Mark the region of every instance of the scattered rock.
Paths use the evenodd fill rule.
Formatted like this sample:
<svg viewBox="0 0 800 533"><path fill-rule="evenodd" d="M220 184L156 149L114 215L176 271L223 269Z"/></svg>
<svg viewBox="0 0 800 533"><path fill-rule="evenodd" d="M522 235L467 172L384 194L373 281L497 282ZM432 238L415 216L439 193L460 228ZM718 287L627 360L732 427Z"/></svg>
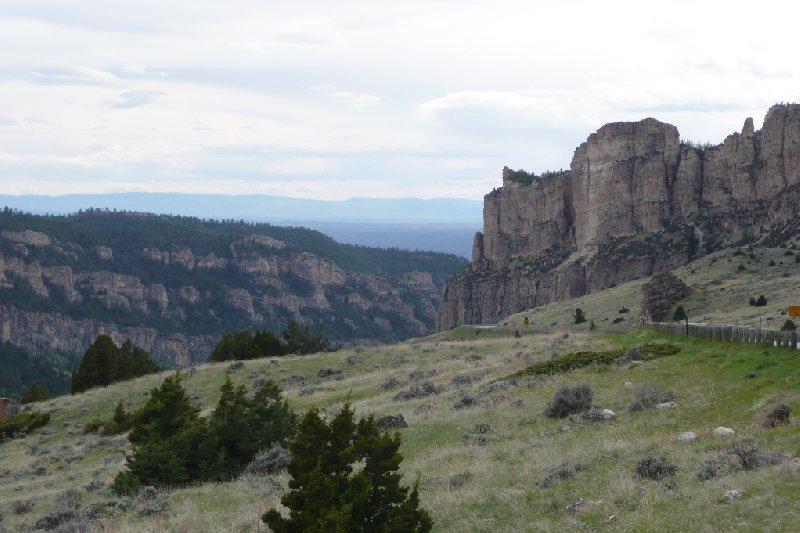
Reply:
<svg viewBox="0 0 800 533"><path fill-rule="evenodd" d="M571 427L568 425L566 425L562 427L562 432L569 432L571 431Z"/></svg>
<svg viewBox="0 0 800 533"><path fill-rule="evenodd" d="M678 441L685 442L690 442L696 440L698 437L696 433L691 431L690 431L682 433L678 437Z"/></svg>
<svg viewBox="0 0 800 533"><path fill-rule="evenodd" d="M713 434L720 436L730 436L735 434L735 431L733 429L725 427L718 427L713 430Z"/></svg>
<svg viewBox="0 0 800 533"><path fill-rule="evenodd" d="M605 419L610 419L614 417L615 417L615 413L613 410L607 409L603 409L601 413Z"/></svg>
<svg viewBox="0 0 800 533"><path fill-rule="evenodd" d="M723 495L723 501L732 501L741 497L745 495L745 492L742 490L727 490Z"/></svg>
<svg viewBox="0 0 800 533"><path fill-rule="evenodd" d="M800 458L796 457L787 462L787 470L795 474L800 474Z"/></svg>
<svg viewBox="0 0 800 533"><path fill-rule="evenodd" d="M346 364L350 365L354 365L361 362L363 360L361 356L356 355L352 355L346 358Z"/></svg>
<svg viewBox="0 0 800 533"><path fill-rule="evenodd" d="M647 318L655 322L659 322L665 320L672 311L675 303L681 299L689 295L690 291L689 287L675 275L667 270L653 275L649 281L642 285L643 299L641 303L642 315Z"/></svg>
<svg viewBox="0 0 800 533"><path fill-rule="evenodd" d="M566 511L571 514L576 514L580 512L587 504L586 500L579 498L566 506Z"/></svg>
<svg viewBox="0 0 800 533"><path fill-rule="evenodd" d="M525 407L525 402L522 400L516 400L511 403L511 407L515 409L520 409Z"/></svg>
<svg viewBox="0 0 800 533"><path fill-rule="evenodd" d="M660 403L655 406L656 408L661 410L666 409L670 409L675 408L677 407L677 403L673 401L669 401L671 402L666 402Z"/></svg>

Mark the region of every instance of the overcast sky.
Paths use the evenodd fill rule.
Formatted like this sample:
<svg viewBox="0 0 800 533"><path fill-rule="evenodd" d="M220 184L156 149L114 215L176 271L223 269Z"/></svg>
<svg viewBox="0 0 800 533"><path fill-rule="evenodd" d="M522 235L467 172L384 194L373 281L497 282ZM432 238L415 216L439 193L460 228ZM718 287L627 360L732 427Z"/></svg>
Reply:
<svg viewBox="0 0 800 533"><path fill-rule="evenodd" d="M777 102L798 100L800 89L797 31L799 8L795 2L621 2L418 0L390 1L156 0L0 0L0 186L5 194L140 191L279 194L306 198L393 197L457 197L479 199L499 183L502 166L538 171L568 167L575 147L606 122L652 117L677 125L684 139L719 142L752 115L758 128L768 107Z"/></svg>

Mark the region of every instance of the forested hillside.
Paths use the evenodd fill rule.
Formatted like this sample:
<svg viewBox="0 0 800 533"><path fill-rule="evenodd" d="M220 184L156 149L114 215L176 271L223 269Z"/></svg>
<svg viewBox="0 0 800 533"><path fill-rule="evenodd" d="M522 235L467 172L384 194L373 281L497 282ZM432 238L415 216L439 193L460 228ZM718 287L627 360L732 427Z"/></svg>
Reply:
<svg viewBox="0 0 800 533"><path fill-rule="evenodd" d="M441 283L466 263L462 258L447 254L384 249L340 244L319 232L302 228L125 212L90 210L67 216L38 216L7 209L0 212L0 321L2 340L19 345L81 352L99 333L109 332L119 344L128 337L158 358L167 358L181 364L207 359L214 342L226 331L245 329L281 330L293 319L313 325L324 321L326 333L335 343L392 341L432 332Z"/></svg>

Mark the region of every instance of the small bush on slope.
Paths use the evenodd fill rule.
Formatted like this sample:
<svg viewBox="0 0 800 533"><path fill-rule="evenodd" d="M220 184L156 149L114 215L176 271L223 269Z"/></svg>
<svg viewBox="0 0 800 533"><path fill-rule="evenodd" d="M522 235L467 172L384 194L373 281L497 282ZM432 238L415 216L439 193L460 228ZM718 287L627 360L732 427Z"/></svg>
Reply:
<svg viewBox="0 0 800 533"><path fill-rule="evenodd" d="M0 421L0 440L13 438L17 433L28 433L37 428L47 425L50 420L50 413L31 412L29 413L20 413L9 417Z"/></svg>
<svg viewBox="0 0 800 533"><path fill-rule="evenodd" d="M577 413L588 410L591 406L594 392L591 386L587 384L572 386L564 386L559 389L545 411L545 415L552 418L563 418L571 414Z"/></svg>

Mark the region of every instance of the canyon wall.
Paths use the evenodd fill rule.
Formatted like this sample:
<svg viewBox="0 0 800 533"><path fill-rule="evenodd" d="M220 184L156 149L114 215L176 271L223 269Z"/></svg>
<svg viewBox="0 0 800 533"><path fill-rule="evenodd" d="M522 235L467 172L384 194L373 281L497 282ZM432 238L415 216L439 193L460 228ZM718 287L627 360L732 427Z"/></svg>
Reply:
<svg viewBox="0 0 800 533"><path fill-rule="evenodd" d="M649 118L639 121L606 124L576 148L568 171L536 179L527 185L514 181L514 171L504 168L503 186L484 196L484 231L475 235L472 263L444 285L436 326L440 331L464 324L494 323L505 316L557 300L579 296L684 264L698 255L757 235L767 224L797 218L800 193L800 105L774 105L765 116L763 128L755 132L752 118L746 119L741 132L729 135L720 145L700 147L681 142L677 127Z"/></svg>

